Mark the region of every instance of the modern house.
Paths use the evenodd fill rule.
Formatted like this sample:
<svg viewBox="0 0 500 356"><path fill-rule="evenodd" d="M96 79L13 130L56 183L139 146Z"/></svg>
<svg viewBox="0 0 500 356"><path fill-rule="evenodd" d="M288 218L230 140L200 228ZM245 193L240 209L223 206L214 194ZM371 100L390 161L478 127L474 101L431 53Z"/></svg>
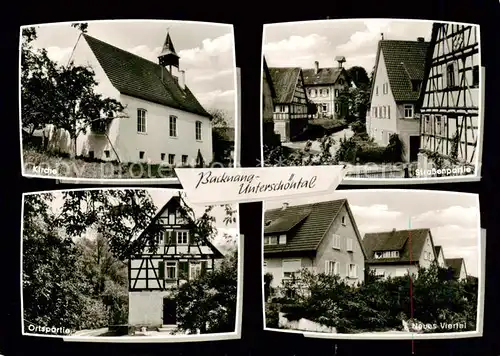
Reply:
<svg viewBox="0 0 500 356"><path fill-rule="evenodd" d="M449 258L451 259L446 259L446 263L447 267L452 269L453 273L453 277L459 280L462 280L467 278L467 273L464 259L462 258Z"/></svg>
<svg viewBox="0 0 500 356"><path fill-rule="evenodd" d="M337 99L340 93L351 86L351 81L348 74L343 65L346 61L345 57L341 56L337 56L334 60L338 63L336 67L331 67L321 68L318 61L314 61L314 68L303 69L304 83L310 101L317 105L317 113L313 116L316 118L344 118L348 113L348 103L341 104Z"/></svg>
<svg viewBox="0 0 500 356"><path fill-rule="evenodd" d="M274 90L276 95L274 99L274 111L273 115L274 125L274 131L280 135L282 142L286 142L293 141L295 136L304 131L308 123L308 105L309 101L305 90L302 69L297 67L270 67L269 72Z"/></svg>
<svg viewBox="0 0 500 356"><path fill-rule="evenodd" d="M437 246L436 244L435 249L435 253L437 262L439 267L445 268L446 266L446 261L444 257L444 254L442 246Z"/></svg>
<svg viewBox="0 0 500 356"><path fill-rule="evenodd" d="M205 237L195 236L192 227L192 223L182 214L181 209L183 203L179 197L172 197L159 211L150 224L138 238L139 240L148 238L146 234L152 234L156 241L155 245L147 244L142 253L132 255L128 261L129 279L129 325L138 328L144 327L151 328L166 328L175 326L177 321L176 300L172 298L172 291L179 286L184 283L214 269L215 260L223 257L222 253Z"/></svg>
<svg viewBox="0 0 500 356"><path fill-rule="evenodd" d="M297 272L304 268L316 273L338 274L353 285L364 280L364 261L365 257L362 246L361 237L354 218L346 199L332 201L320 202L311 204L291 206L285 203L282 208L267 210L264 215L264 273L269 273L274 277L270 285L275 288L280 286L284 283L290 283L296 281Z"/></svg>
<svg viewBox="0 0 500 356"><path fill-rule="evenodd" d="M367 257L366 264L369 270L374 270L376 275L384 277L396 277L411 274L417 275L418 268L429 268L436 259L435 247L430 229L396 230L365 234L363 241L363 246Z"/></svg>
<svg viewBox="0 0 500 356"><path fill-rule="evenodd" d="M274 102L276 99L276 92L274 88L273 83L271 76L265 57L263 58L262 79L262 129L263 145L270 146L274 146L276 141L275 127L274 120Z"/></svg>
<svg viewBox="0 0 500 356"><path fill-rule="evenodd" d="M410 162L417 161L420 144L420 121L418 113L418 106L425 69L425 65L429 44L420 36L417 41L379 40L376 58L373 82L370 97L370 109L367 118L367 132L380 146L387 146L391 135L397 134L405 149L404 162Z"/></svg>
<svg viewBox="0 0 500 356"><path fill-rule="evenodd" d="M99 81L97 91L105 96L120 101L125 108L124 114L108 118L104 113L98 114L89 128L77 138L76 155L107 161L132 162L147 162L152 164L179 165L194 165L203 162L210 163L213 157L211 116L199 102L186 84L185 71L180 69L179 56L176 52L170 35L168 33L156 63L126 51L86 34L81 37L76 46L72 59L76 65L91 66Z"/></svg>
<svg viewBox="0 0 500 356"><path fill-rule="evenodd" d="M418 160L420 169L431 169L435 164L428 156L436 153L453 164L460 163L466 165L473 165L477 156L477 146L479 131L480 80L480 64L479 31L477 25L467 25L436 23L433 26L426 73L423 85L421 111L422 118L420 127L421 141L420 145L422 150Z"/></svg>

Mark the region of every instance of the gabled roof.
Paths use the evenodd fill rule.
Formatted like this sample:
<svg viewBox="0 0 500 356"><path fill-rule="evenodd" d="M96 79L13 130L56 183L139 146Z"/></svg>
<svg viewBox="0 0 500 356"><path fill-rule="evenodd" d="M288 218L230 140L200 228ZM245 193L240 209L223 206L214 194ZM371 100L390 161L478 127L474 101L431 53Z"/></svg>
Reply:
<svg viewBox="0 0 500 356"><path fill-rule="evenodd" d="M465 262L463 258L451 258L445 260L448 267L448 268L452 268L454 273L453 273L455 278L459 278L463 267L464 269L465 274L467 275L465 268Z"/></svg>
<svg viewBox="0 0 500 356"><path fill-rule="evenodd" d="M173 196L156 214L151 220L150 222L137 238L137 239L141 239L146 233L150 228L167 209L172 208L180 207L181 203L181 198L178 196ZM206 245L210 247L214 254L214 258L222 258L224 255L210 242L208 238L203 238Z"/></svg>
<svg viewBox="0 0 500 356"><path fill-rule="evenodd" d="M210 115L202 106L186 85L183 90L179 85L177 81L168 70L158 64L104 42L88 35L84 34L83 36L112 84L120 93L152 102L186 111L206 117L210 117Z"/></svg>
<svg viewBox="0 0 500 356"><path fill-rule="evenodd" d="M339 200L329 201L303 205L289 206L285 209L280 208L265 211L264 218L264 225L268 220L273 222L268 228L264 227L264 234L283 232L287 232L287 240L286 244L280 245L264 245L264 254L272 253L295 252L301 253L316 252L321 242L343 207L345 207L349 215L358 238L358 242L361 246L361 236L358 230L353 216L346 199Z"/></svg>
<svg viewBox="0 0 500 356"><path fill-rule="evenodd" d="M414 91L412 87L412 80L419 80L423 82L425 71L426 60L430 43L429 42L390 40L380 40L378 46L377 55L375 65L375 76L372 87L371 96L373 98L373 93L376 82L376 74L379 63L380 55L382 51L388 76L390 88L396 102L408 102L417 101L420 96L420 91Z"/></svg>
<svg viewBox="0 0 500 356"><path fill-rule="evenodd" d="M288 68L284 67L274 67L268 69L272 80L272 84L274 88L275 92L275 103L291 103L293 99L294 93L298 83L299 78L302 74L301 68L297 67Z"/></svg>
<svg viewBox="0 0 500 356"><path fill-rule="evenodd" d="M265 57L263 57L263 78L264 82L267 82L270 88L271 94L274 100L276 97L276 92L274 87L273 82Z"/></svg>
<svg viewBox="0 0 500 356"><path fill-rule="evenodd" d="M419 261L427 236L430 235L432 240L430 229L426 228L424 229L394 230L390 231L364 234L363 242L363 246L367 255L367 259L366 262L379 264L392 263L410 263L410 233L411 235L411 263L415 263ZM374 253L378 251L395 251L399 251L399 258L392 258L374 259Z"/></svg>
<svg viewBox="0 0 500 356"><path fill-rule="evenodd" d="M317 74L315 73L315 69L311 68L303 69L304 84L307 86L322 85L332 85L336 83L340 76L345 70L344 68L334 67L329 68L319 68Z"/></svg>

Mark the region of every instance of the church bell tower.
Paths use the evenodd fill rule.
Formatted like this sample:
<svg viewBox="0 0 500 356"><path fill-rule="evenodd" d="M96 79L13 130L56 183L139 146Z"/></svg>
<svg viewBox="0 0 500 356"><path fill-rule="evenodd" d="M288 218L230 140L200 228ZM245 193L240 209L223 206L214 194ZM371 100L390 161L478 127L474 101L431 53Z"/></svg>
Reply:
<svg viewBox="0 0 500 356"><path fill-rule="evenodd" d="M158 57L159 64L164 67L169 69L169 72L172 73L172 67L179 69L179 57L176 52L169 33L168 31L161 53Z"/></svg>

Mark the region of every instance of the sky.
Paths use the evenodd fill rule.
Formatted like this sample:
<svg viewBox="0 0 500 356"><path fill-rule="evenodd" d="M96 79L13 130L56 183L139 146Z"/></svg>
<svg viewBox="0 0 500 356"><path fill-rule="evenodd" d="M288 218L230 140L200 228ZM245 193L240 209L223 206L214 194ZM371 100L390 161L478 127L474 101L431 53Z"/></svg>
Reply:
<svg viewBox="0 0 500 356"><path fill-rule="evenodd" d="M225 110L233 123L235 112L236 95L235 86L235 74L234 37L231 25L200 23L186 23L178 21L137 21L131 22L115 20L114 21L88 22L88 34L107 43L157 63L157 58L161 51L168 30L177 53L180 57L180 68L185 70L186 84L206 109L215 108ZM71 27L69 22L51 25L42 25L37 28L38 39L33 44L38 48L46 48L51 59L66 65L79 35L79 31Z"/></svg>
<svg viewBox="0 0 500 356"><path fill-rule="evenodd" d="M234 237L233 241L237 241L236 237L239 235L238 220L235 223L225 224L224 219L226 215L224 207L215 206L211 212L211 215L215 217L215 224L218 234L212 241L216 246L224 246L226 242L223 235L226 233ZM157 208L157 212L174 196L178 196L179 190L172 189L152 188L148 188L147 190ZM62 207L63 201L62 192L58 191L51 192L55 198L51 205L54 212L57 212ZM186 202L194 211L197 217L201 216L205 210L206 206L194 205L189 202L189 197L184 197Z"/></svg>
<svg viewBox="0 0 500 356"><path fill-rule="evenodd" d="M338 190L332 194L320 197L310 197L298 199L288 200L290 205L297 205L346 198L353 213L356 224L363 237L365 233L387 231L394 229L408 229L411 222L411 228L430 228L433 238L434 245L442 245L445 258L464 257L467 273L474 276L478 276L479 248L478 224L480 217L477 195L461 193L439 192L420 190L407 191L403 190L379 190L372 191L364 190ZM265 203L265 209L280 208L284 201L273 201Z"/></svg>
<svg viewBox="0 0 500 356"><path fill-rule="evenodd" d="M385 40L411 40L416 41L418 37L424 37L426 41L430 41L432 22L424 21L404 20L368 19L356 19L352 20L327 20L265 25L263 40L263 52L269 67L289 67L314 68L314 62L318 61L320 67L332 67L338 64L333 60L337 56L344 56L346 60L345 67L362 66L369 75L374 66L378 43L383 32Z"/></svg>

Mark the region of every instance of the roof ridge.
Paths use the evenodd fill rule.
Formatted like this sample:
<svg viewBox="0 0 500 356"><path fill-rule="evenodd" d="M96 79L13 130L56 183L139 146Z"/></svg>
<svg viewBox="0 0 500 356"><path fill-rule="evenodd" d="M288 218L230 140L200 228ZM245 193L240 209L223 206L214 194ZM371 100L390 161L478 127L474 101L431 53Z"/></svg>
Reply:
<svg viewBox="0 0 500 356"><path fill-rule="evenodd" d="M341 199L330 200L317 202L304 204L294 205L289 205L287 209L289 208L296 207L305 207L310 206L310 207L319 205L320 204L330 203L342 201L347 201L347 198L339 198ZM283 208L272 208L274 209L269 209L265 210L265 212L278 211L282 209Z"/></svg>

